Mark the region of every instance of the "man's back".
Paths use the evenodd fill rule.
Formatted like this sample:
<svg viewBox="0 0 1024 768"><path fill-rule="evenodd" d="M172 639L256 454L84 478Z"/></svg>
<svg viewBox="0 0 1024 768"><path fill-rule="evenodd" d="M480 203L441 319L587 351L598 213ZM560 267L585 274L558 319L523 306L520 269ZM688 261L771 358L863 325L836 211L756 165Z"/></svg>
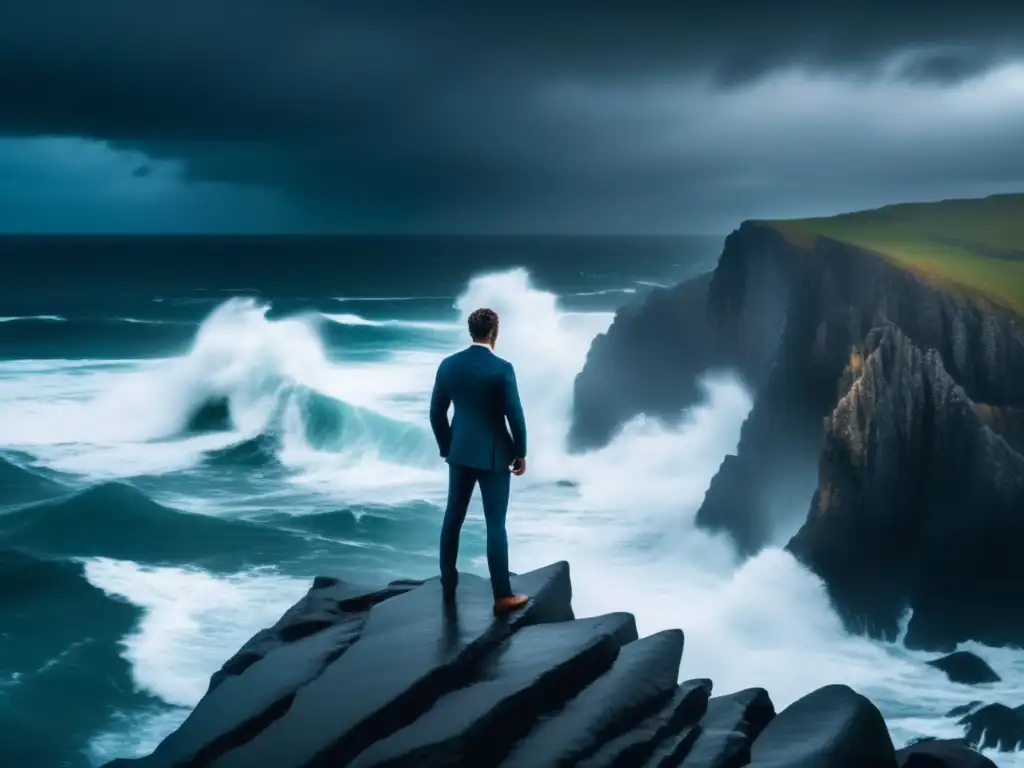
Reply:
<svg viewBox="0 0 1024 768"><path fill-rule="evenodd" d="M441 455L449 464L449 489L440 541L439 560L443 595L446 602L454 601L458 579L457 562L460 534L474 488L480 487L487 533L487 556L496 613L506 613L527 604L528 597L513 594L508 565L508 543L505 528L511 475L521 476L526 470L526 427L513 366L493 353L498 334L498 316L492 309L480 308L469 315L468 324L472 346L443 360L438 369L430 404L430 421ZM449 424L448 409L454 403L454 420Z"/></svg>
<svg viewBox="0 0 1024 768"><path fill-rule="evenodd" d="M468 348L445 359L439 366L430 408L430 420L443 456L452 464L488 470L507 468L515 459L526 455L526 428L514 370L510 363L494 354L486 345L474 344ZM447 416L448 406L454 402L454 415L449 427ZM506 426L506 416L511 430Z"/></svg>

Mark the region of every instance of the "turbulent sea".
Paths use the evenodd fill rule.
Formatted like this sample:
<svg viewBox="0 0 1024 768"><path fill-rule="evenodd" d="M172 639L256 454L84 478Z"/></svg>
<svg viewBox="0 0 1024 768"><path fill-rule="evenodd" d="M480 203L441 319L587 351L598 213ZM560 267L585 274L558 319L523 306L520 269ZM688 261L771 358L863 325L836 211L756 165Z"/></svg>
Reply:
<svg viewBox="0 0 1024 768"><path fill-rule="evenodd" d="M573 383L593 338L608 327L618 306L715 266L719 239L187 239L7 240L0 249L0 572L0 767L27 768L98 765L115 757L144 755L182 721L224 659L300 597L318 573L369 583L436 575L436 549L447 475L427 425L427 402L437 362L467 342L463 318L473 308L490 305L502 315L498 352L516 365L530 432L530 471L514 481L509 518L512 569L522 571L565 558L571 563L577 616L631 610L642 634L679 626L687 633L682 675L714 678L716 694L763 685L780 709L820 684L847 682L879 704L899 745L919 735L959 736L946 711L974 699L1024 704L1024 654L974 647L1005 679L986 690L951 684L918 653L844 634L819 582L777 547L741 564L726 541L695 529L692 518L723 456L735 448L752 396L726 374L706 380L706 400L674 429L637 419L601 451L568 456L565 445ZM485 574L482 514L476 499L462 541L461 569ZM1000 765L1024 765L1006 754L993 756Z"/></svg>

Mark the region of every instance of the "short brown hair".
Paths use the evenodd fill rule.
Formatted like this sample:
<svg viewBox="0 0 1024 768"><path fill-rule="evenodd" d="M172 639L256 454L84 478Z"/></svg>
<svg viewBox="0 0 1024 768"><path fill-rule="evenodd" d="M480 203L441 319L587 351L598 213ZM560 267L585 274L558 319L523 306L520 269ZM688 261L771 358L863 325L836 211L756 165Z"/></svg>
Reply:
<svg viewBox="0 0 1024 768"><path fill-rule="evenodd" d="M487 308L478 308L469 315L468 322L468 327L470 335L473 341L481 342L491 340L497 332L499 324L499 319L497 313L491 309Z"/></svg>

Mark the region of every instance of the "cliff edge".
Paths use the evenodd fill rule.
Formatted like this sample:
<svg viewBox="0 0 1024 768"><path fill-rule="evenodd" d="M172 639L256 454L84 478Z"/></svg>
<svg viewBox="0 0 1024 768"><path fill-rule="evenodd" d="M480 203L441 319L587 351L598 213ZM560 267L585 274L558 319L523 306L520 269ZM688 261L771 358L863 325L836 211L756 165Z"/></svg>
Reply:
<svg viewBox="0 0 1024 768"><path fill-rule="evenodd" d="M737 452L724 460L697 514L698 525L728 533L745 556L795 536L788 548L825 580L834 602L850 628L894 639L902 612L915 610L908 643L939 649L967 639L1024 644L1024 624L1007 616L1023 607L1013 593L1015 559L985 556L982 541L999 541L998 552L1019 552L1024 545L1024 489L1019 470L1024 442L1024 195L1002 195L978 200L905 205L819 220L744 223L728 237L715 271L625 310L595 344L576 383L571 447L582 451L607 441L621 424L640 413L674 420L700 398L694 382L709 369L735 370L754 392L754 406L742 428ZM900 358L921 363L892 376L884 364L896 347ZM958 536L972 544L952 559ZM856 418L850 415L850 386L855 386ZM961 605L943 618L936 605ZM939 563L958 570L939 579ZM634 389L625 380L658 381ZM916 419L911 429L896 417Z"/></svg>
<svg viewBox="0 0 1024 768"><path fill-rule="evenodd" d="M306 596L274 626L256 635L212 677L209 690L185 722L146 758L114 761L111 765L295 768L310 766L448 766L525 768L682 766L686 768L897 768L928 764L928 754L941 752L948 768L985 768L994 764L964 745L930 741L896 752L881 714L869 700L843 685L819 688L777 714L768 693L758 687L712 698L710 679L678 681L684 639L681 630L669 630L639 639L633 616L625 612L581 619L573 618L568 564L558 563L515 578L515 588L532 596L526 608L506 618L492 616L489 584L479 577L463 574L455 606L443 606L439 581L402 581L379 588L356 587L332 578L318 578Z"/></svg>

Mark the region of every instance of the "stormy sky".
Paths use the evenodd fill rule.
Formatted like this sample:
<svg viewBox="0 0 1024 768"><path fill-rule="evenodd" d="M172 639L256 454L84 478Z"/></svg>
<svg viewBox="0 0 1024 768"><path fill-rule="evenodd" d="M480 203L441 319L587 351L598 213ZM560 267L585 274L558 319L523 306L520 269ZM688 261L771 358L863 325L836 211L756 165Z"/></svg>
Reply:
<svg viewBox="0 0 1024 768"><path fill-rule="evenodd" d="M775 2L739 0L689 5L665 0L540 2L489 0L13 0L0 4L0 232L263 232L724 233L746 218L818 215L894 202L1024 190L1024 2Z"/></svg>

